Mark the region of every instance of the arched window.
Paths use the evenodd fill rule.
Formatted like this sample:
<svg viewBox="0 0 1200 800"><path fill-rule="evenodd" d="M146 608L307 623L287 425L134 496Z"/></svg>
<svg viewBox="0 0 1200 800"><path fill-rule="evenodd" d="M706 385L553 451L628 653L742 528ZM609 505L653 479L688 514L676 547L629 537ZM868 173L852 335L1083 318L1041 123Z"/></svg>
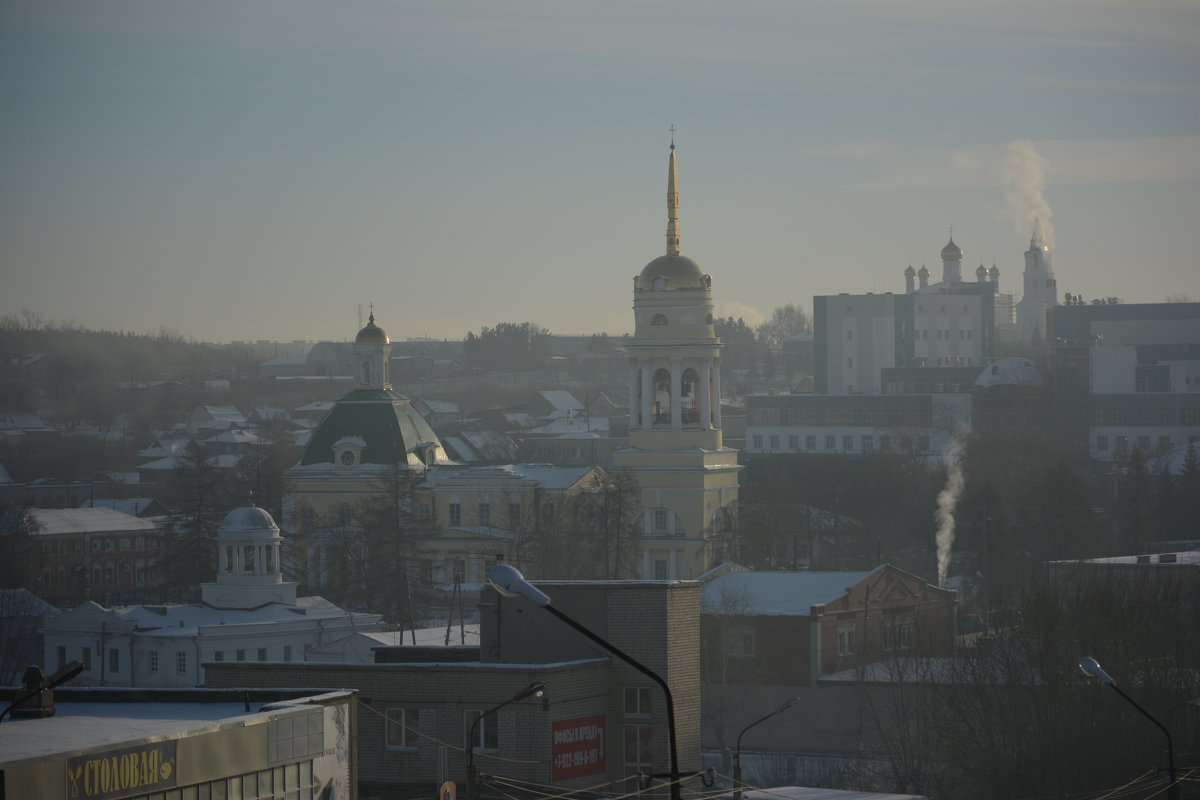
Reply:
<svg viewBox="0 0 1200 800"><path fill-rule="evenodd" d="M664 326L668 325L668 319L665 315L661 314L656 314L652 317L650 325L655 326Z"/></svg>
<svg viewBox="0 0 1200 800"><path fill-rule="evenodd" d="M361 364L362 385L368 385L371 383L371 366L369 362L365 361Z"/></svg>
<svg viewBox="0 0 1200 800"><path fill-rule="evenodd" d="M654 375L654 424L669 424L671 420L671 375L666 369L658 369Z"/></svg>
<svg viewBox="0 0 1200 800"><path fill-rule="evenodd" d="M699 383L699 376L695 369L689 368L682 373L680 395L682 410L682 423L687 424L694 424L700 421L696 394L696 389Z"/></svg>
<svg viewBox="0 0 1200 800"><path fill-rule="evenodd" d="M315 511L310 503L304 502L301 507L301 526L306 529L311 529L315 524Z"/></svg>
<svg viewBox="0 0 1200 800"><path fill-rule="evenodd" d="M351 525L353 513L352 508L349 503L342 503L339 508L339 522L342 527L347 527Z"/></svg>

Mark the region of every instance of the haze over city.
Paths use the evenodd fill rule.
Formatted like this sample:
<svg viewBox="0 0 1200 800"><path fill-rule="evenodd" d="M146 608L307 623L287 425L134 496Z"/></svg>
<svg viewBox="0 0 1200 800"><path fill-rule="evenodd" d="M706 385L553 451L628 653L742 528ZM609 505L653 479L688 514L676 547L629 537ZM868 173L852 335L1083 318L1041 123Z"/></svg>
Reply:
<svg viewBox="0 0 1200 800"><path fill-rule="evenodd" d="M1145 303L1200 292L1193 233L1200 185L1200 9L1177 2L832 3L716 2L493 3L113 2L6 2L0 10L0 89L7 113L0 129L0 236L4 251L0 315L32 311L54 322L146 332L166 329L197 340L345 339L357 329L358 309L370 303L393 338L450 337L502 321L530 320L562 333L630 330L629 279L664 248L667 129L674 124L680 162L682 251L714 276L720 313L759 323L775 306L839 292L901 292L906 265L936 267L951 225L967 270L997 264L1005 291L1017 289L1034 209L1049 219L1059 291Z"/></svg>

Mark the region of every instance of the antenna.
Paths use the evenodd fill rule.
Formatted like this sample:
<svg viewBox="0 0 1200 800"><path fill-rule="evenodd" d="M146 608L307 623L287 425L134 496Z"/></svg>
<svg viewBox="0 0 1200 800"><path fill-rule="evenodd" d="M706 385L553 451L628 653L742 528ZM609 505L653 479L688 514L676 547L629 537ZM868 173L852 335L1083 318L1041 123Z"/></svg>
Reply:
<svg viewBox="0 0 1200 800"><path fill-rule="evenodd" d="M361 302L357 307L357 318L358 326L360 329L363 327L362 318L362 312L363 308Z"/></svg>

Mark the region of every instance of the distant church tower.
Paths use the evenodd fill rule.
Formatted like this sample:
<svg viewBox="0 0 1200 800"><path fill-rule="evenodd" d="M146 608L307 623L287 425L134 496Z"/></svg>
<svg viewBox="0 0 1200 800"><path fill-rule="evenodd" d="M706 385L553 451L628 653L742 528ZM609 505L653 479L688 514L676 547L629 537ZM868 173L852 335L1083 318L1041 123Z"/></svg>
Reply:
<svg viewBox="0 0 1200 800"><path fill-rule="evenodd" d="M1017 307L1019 337L1026 342L1045 337L1046 310L1057 305L1057 288L1051 265L1051 256L1048 247L1044 244L1040 223L1035 221L1029 249L1025 254L1025 262L1023 296Z"/></svg>
<svg viewBox="0 0 1200 800"><path fill-rule="evenodd" d="M720 344L713 325L712 279L693 260L680 255L679 202L675 146L672 140L668 170L666 254L651 261L634 280L635 335L624 344L629 360L630 447L614 453L614 466L628 470L639 481L643 511L641 576L645 579L686 579L695 577L733 553L725 551L732 534L738 489L737 451L723 446L720 403Z"/></svg>

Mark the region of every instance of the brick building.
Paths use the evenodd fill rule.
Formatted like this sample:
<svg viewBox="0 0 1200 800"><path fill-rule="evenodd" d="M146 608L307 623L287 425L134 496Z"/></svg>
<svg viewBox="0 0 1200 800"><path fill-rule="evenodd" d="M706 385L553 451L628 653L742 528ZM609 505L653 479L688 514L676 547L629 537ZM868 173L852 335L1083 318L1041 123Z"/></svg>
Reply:
<svg viewBox="0 0 1200 800"><path fill-rule="evenodd" d="M474 733L475 765L486 782L522 781L564 789L594 788L605 783L614 791L635 791L634 774L669 772L667 720L663 694L657 684L524 599L500 599L488 588L482 599L479 647L388 647L376 649L376 664L337 664L225 663L204 665L208 687L344 686L357 689L363 706L359 714L359 768L362 790L374 796L390 796L407 790L430 791L446 779L462 783L466 775L466 745L472 723L481 712L505 702L536 680L546 684L545 697L517 701L484 718ZM667 680L673 693L680 769L686 773L700 767L699 585L693 582L641 581L637 582L538 582L538 587L552 597L554 605Z"/></svg>

